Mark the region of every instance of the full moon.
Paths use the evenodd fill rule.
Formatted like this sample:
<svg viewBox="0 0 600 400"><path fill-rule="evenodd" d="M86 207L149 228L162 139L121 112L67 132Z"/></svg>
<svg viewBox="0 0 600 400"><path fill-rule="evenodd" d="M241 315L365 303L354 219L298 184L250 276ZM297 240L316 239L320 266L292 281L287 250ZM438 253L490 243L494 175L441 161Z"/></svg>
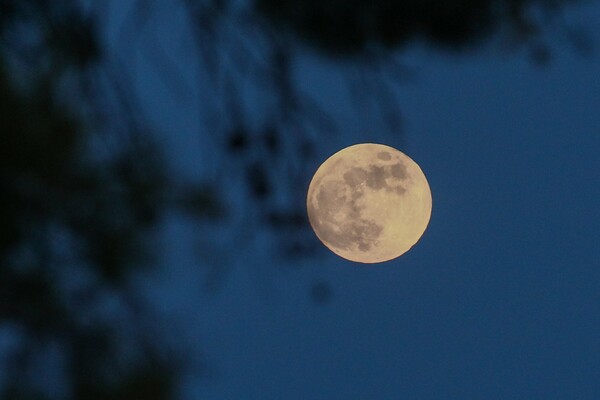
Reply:
<svg viewBox="0 0 600 400"><path fill-rule="evenodd" d="M329 157L317 170L309 186L307 197L307 210L310 223L320 241L334 253L348 260L363 263L375 263L387 261L400 256L413 247L423 234L430 220L432 205L431 193L426 177L418 165L404 153L386 145L365 143L347 147Z"/></svg>

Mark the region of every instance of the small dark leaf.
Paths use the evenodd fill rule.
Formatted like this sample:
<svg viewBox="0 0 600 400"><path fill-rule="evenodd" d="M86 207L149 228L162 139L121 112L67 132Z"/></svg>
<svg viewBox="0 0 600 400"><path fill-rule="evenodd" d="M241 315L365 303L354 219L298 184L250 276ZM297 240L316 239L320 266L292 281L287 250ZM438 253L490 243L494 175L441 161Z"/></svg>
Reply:
<svg viewBox="0 0 600 400"><path fill-rule="evenodd" d="M290 242L286 242L282 247L282 251L283 255L289 259L294 259L302 257L306 257L314 253L315 249L314 245L298 240L295 240Z"/></svg>
<svg viewBox="0 0 600 400"><path fill-rule="evenodd" d="M304 141L300 146L300 153L305 160L311 158L314 154L314 144L308 141Z"/></svg>
<svg viewBox="0 0 600 400"><path fill-rule="evenodd" d="M540 43L534 43L530 48L530 57L533 63L539 66L545 66L551 61L552 57L551 51L548 46Z"/></svg>
<svg viewBox="0 0 600 400"><path fill-rule="evenodd" d="M322 281L317 281L312 284L310 291L310 295L313 302L320 305L324 305L330 303L333 297L333 292L331 287L329 283Z"/></svg>
<svg viewBox="0 0 600 400"><path fill-rule="evenodd" d="M213 219L221 217L226 213L214 189L210 187L201 186L194 186L185 189L181 201L181 205L183 209L189 212L194 216L201 218L208 218Z"/></svg>
<svg viewBox="0 0 600 400"><path fill-rule="evenodd" d="M265 145L268 151L273 155L277 153L279 149L279 143L278 132L274 127L270 127L265 130L263 138L264 138Z"/></svg>
<svg viewBox="0 0 600 400"><path fill-rule="evenodd" d="M301 228L305 226L307 222L307 218L305 214L299 211L281 212L277 211L273 211L267 214L267 218L268 224L275 228Z"/></svg>
<svg viewBox="0 0 600 400"><path fill-rule="evenodd" d="M576 52L585 57L591 56L594 52L594 40L592 36L587 30L581 29L570 28L567 32L566 38Z"/></svg>
<svg viewBox="0 0 600 400"><path fill-rule="evenodd" d="M259 163L255 163L248 167L247 174L247 179L248 179L252 195L259 199L262 199L266 197L270 194L270 187L267 176L266 172L263 165Z"/></svg>
<svg viewBox="0 0 600 400"><path fill-rule="evenodd" d="M247 133L244 128L239 127L230 132L227 145L229 151L234 152L239 152L244 150L248 147L248 142Z"/></svg>

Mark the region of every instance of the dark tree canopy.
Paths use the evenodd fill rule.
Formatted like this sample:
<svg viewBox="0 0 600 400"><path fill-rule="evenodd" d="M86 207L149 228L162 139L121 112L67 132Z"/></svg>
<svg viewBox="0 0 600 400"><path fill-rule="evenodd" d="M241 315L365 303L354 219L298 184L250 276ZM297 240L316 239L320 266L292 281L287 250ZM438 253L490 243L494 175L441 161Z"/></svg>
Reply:
<svg viewBox="0 0 600 400"><path fill-rule="evenodd" d="M257 6L278 28L289 30L316 47L336 55L355 55L371 48L383 48L393 50L414 41L425 41L437 46L453 48L462 48L481 42L503 29L526 40L538 34L544 23L544 16L549 17L568 1L512 0L458 0L454 1L434 0L376 0L372 1L352 0L257 0Z"/></svg>

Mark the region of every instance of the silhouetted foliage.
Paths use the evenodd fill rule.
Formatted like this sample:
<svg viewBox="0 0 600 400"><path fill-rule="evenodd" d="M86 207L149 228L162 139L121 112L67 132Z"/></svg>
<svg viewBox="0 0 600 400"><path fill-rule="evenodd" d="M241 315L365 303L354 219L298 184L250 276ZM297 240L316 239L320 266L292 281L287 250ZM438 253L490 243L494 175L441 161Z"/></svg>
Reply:
<svg viewBox="0 0 600 400"><path fill-rule="evenodd" d="M331 286L327 282L321 281L317 281L312 284L312 286L310 290L310 294L312 299L316 304L323 305L327 304L332 301L333 296L333 292Z"/></svg>
<svg viewBox="0 0 600 400"><path fill-rule="evenodd" d="M229 133L229 141L228 146L230 151L234 152L238 152L246 149L247 145L248 145L247 141L248 141L247 135L243 128L238 128Z"/></svg>
<svg viewBox="0 0 600 400"><path fill-rule="evenodd" d="M394 50L414 40L429 42L435 45L460 49L473 44L480 43L498 30L505 29L507 34L519 37L521 41L533 39L542 32L543 24L558 11L565 1L513 0L378 0L370 1L354 0L350 1L330 0L257 0L257 6L274 24L283 29L292 31L312 45L334 55L355 55L371 49L384 48Z"/></svg>
<svg viewBox="0 0 600 400"><path fill-rule="evenodd" d="M98 92L89 79L100 73L101 51L92 16L84 14L77 2L42 2L32 1L2 1L0 15L0 219L0 329L16 339L5 364L6 380L0 388L0 397L8 399L165 399L173 397L183 358L157 335L153 313L131 285L136 276L152 267L155 234L169 208L197 217L219 217L221 210L211 189L202 185L173 183L163 156L150 135L141 134L140 125L126 120L127 134L108 152L106 142L117 136L113 126L102 123L105 110L98 108ZM111 101L130 101L113 96Z"/></svg>

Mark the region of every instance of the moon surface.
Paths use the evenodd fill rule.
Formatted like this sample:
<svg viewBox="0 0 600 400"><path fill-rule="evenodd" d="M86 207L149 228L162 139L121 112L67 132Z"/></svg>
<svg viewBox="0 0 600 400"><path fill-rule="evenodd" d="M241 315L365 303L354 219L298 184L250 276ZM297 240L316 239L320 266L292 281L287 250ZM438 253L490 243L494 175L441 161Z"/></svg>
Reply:
<svg viewBox="0 0 600 400"><path fill-rule="evenodd" d="M364 143L350 146L332 155L317 170L309 186L307 197L307 210L310 223L317 236L323 244L336 254L348 260L363 263L375 263L387 261L400 256L413 247L423 234L430 220L432 205L431 193L426 177L418 165L410 158L396 149L385 145L369 143Z"/></svg>

